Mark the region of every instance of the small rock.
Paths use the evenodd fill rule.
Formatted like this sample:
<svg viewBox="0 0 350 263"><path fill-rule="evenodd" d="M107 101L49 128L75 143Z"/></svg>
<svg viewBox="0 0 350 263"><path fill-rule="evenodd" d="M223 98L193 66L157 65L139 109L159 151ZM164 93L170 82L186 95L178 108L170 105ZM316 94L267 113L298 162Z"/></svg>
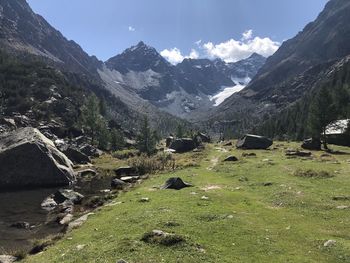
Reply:
<svg viewBox="0 0 350 263"><path fill-rule="evenodd" d="M139 178L139 176L124 176L126 177L121 177L120 180L127 183L131 183L137 181Z"/></svg>
<svg viewBox="0 0 350 263"><path fill-rule="evenodd" d="M123 259L119 260L115 263L129 263Z"/></svg>
<svg viewBox="0 0 350 263"><path fill-rule="evenodd" d="M272 186L274 184L271 182L267 182L263 183L263 186Z"/></svg>
<svg viewBox="0 0 350 263"><path fill-rule="evenodd" d="M148 198L144 197L146 198L141 198L140 201L141 202L145 203L143 202L149 202L149 198Z"/></svg>
<svg viewBox="0 0 350 263"><path fill-rule="evenodd" d="M256 154L254 153L244 153L246 152L242 153L242 157L256 157Z"/></svg>
<svg viewBox="0 0 350 263"><path fill-rule="evenodd" d="M348 209L350 207L348 206L338 206L335 208L343 210L345 209Z"/></svg>
<svg viewBox="0 0 350 263"><path fill-rule="evenodd" d="M311 152L303 151L289 149L289 150L286 151L286 156L291 157L309 157L313 154Z"/></svg>
<svg viewBox="0 0 350 263"><path fill-rule="evenodd" d="M21 229L28 229L30 228L30 224L27 222L18 222L11 224L11 227Z"/></svg>
<svg viewBox="0 0 350 263"><path fill-rule="evenodd" d="M68 224L73 218L73 215L69 213L70 214L65 215L59 222L59 224L64 225Z"/></svg>
<svg viewBox="0 0 350 263"><path fill-rule="evenodd" d="M205 196L202 196L201 199L204 200L209 200L209 197Z"/></svg>
<svg viewBox="0 0 350 263"><path fill-rule="evenodd" d="M97 173L94 169L86 168L88 169L81 170L77 172L80 177L92 176L96 176L97 174Z"/></svg>
<svg viewBox="0 0 350 263"><path fill-rule="evenodd" d="M238 158L234 156L228 156L225 160L224 158L224 162L234 162L238 161Z"/></svg>
<svg viewBox="0 0 350 263"><path fill-rule="evenodd" d="M58 203L62 203L68 200L75 204L80 204L84 196L79 193L74 191L70 189L59 189L54 195L53 199Z"/></svg>
<svg viewBox="0 0 350 263"><path fill-rule="evenodd" d="M57 206L58 205L55 200L51 197L47 197L41 204L41 206L44 210L49 211L54 210Z"/></svg>
<svg viewBox="0 0 350 263"><path fill-rule="evenodd" d="M330 247L335 245L336 243L336 241L334 240L329 240L324 243L324 247Z"/></svg>
<svg viewBox="0 0 350 263"><path fill-rule="evenodd" d="M76 248L78 251L83 249L86 245L77 245Z"/></svg>

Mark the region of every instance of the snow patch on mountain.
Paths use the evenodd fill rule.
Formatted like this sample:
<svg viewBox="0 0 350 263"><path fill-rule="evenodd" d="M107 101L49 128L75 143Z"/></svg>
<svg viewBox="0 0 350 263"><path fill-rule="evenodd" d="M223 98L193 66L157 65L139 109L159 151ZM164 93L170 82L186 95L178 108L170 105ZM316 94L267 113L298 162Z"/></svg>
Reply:
<svg viewBox="0 0 350 263"><path fill-rule="evenodd" d="M217 94L213 96L209 96L210 101L213 101L215 107L219 106L222 103L228 98L235 93L239 92L247 86L251 80L249 77L245 77L247 78L232 78L232 80L236 85L232 87L227 87L223 86L220 92Z"/></svg>

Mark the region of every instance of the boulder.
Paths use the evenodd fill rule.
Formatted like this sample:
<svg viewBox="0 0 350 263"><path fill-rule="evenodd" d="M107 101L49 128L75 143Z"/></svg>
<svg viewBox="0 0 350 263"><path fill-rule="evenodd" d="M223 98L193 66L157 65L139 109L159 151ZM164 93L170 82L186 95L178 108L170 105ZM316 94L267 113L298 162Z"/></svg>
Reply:
<svg viewBox="0 0 350 263"><path fill-rule="evenodd" d="M137 175L137 171L134 167L126 166L124 167L120 167L114 170L116 176L120 177L119 178L123 176L133 176Z"/></svg>
<svg viewBox="0 0 350 263"><path fill-rule="evenodd" d="M174 150L178 153L182 153L191 151L195 149L196 148L196 144L194 140L189 138L183 138L181 139L177 139L175 140L170 144L169 148Z"/></svg>
<svg viewBox="0 0 350 263"><path fill-rule="evenodd" d="M161 188L164 189L169 189L180 190L187 187L191 187L192 185L188 183L185 183L181 178L177 177L175 178L169 178Z"/></svg>
<svg viewBox="0 0 350 263"><path fill-rule="evenodd" d="M88 156L77 149L69 146L69 147L62 152L75 164L85 164L90 163L90 159Z"/></svg>
<svg viewBox="0 0 350 263"><path fill-rule="evenodd" d="M238 158L234 156L228 156L225 160L224 158L224 162L234 162L238 161Z"/></svg>
<svg viewBox="0 0 350 263"><path fill-rule="evenodd" d="M305 140L304 140L301 146L303 149L310 150L321 150L321 143L320 139L310 138Z"/></svg>
<svg viewBox="0 0 350 263"><path fill-rule="evenodd" d="M169 148L171 144L174 140L174 137L170 136L166 138L166 147L168 147Z"/></svg>
<svg viewBox="0 0 350 263"><path fill-rule="evenodd" d="M122 190L127 184L123 181L117 178L113 179L111 182L111 186L113 189Z"/></svg>
<svg viewBox="0 0 350 263"><path fill-rule="evenodd" d="M211 142L211 138L206 134L199 132L197 135L197 137L199 137L201 141L201 142L205 143L209 143Z"/></svg>
<svg viewBox="0 0 350 263"><path fill-rule="evenodd" d="M36 129L28 127L22 128L12 132L6 133L0 136L0 187L7 188L39 187L50 186L57 186L68 185L74 182L76 178L72 166L72 162L62 153L55 147L54 143L44 136Z"/></svg>
<svg viewBox="0 0 350 263"><path fill-rule="evenodd" d="M90 157L92 157L96 158L102 155L102 151L93 146L89 144L84 144L79 148L80 152L81 152L86 155Z"/></svg>
<svg viewBox="0 0 350 263"><path fill-rule="evenodd" d="M274 142L266 137L255 135L247 134L237 141L236 147L238 148L245 149L266 149L270 147L273 143Z"/></svg>
<svg viewBox="0 0 350 263"><path fill-rule="evenodd" d="M79 193L74 191L70 189L60 189L55 193L53 198L55 202L60 203L62 203L68 200L69 201L75 204L80 204L84 196Z"/></svg>

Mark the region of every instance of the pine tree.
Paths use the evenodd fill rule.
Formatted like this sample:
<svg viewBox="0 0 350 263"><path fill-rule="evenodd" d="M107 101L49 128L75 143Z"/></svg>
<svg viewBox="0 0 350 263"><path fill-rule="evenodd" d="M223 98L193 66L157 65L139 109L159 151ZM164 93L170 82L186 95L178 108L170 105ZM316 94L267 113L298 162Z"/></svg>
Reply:
<svg viewBox="0 0 350 263"><path fill-rule="evenodd" d="M315 138L323 137L323 144L325 149L328 149L327 142L326 129L327 125L336 119L336 113L335 108L332 97L328 89L324 85L320 90L315 97L310 107L309 123L312 134Z"/></svg>
<svg viewBox="0 0 350 263"><path fill-rule="evenodd" d="M125 145L125 142L123 134L119 131L115 129L114 128L111 132L111 150L115 151L118 150L122 149Z"/></svg>
<svg viewBox="0 0 350 263"><path fill-rule="evenodd" d="M150 156L151 155L156 152L156 139L154 135L154 133L151 129L149 125L149 121L147 117L145 117L139 134L137 139L137 143L138 149L141 153L145 153Z"/></svg>
<svg viewBox="0 0 350 263"><path fill-rule="evenodd" d="M100 124L101 126L100 119L101 118L100 111L100 107L98 98L94 95L93 95L89 97L88 97L84 105L82 106L81 111L81 121L82 127L88 131L88 133L91 137L91 143L93 144L95 140Z"/></svg>

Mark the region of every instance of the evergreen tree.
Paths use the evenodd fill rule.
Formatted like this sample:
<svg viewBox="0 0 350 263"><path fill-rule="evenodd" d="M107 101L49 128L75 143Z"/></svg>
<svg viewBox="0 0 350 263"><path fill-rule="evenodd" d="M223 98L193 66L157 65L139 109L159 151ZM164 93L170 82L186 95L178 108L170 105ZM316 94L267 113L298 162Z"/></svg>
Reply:
<svg viewBox="0 0 350 263"><path fill-rule="evenodd" d="M82 106L81 111L81 119L82 127L88 131L88 133L91 137L91 143L93 144L95 140L98 131L101 125L101 120L99 120L103 117L100 115L100 107L98 98L94 95L88 97L84 105Z"/></svg>
<svg viewBox="0 0 350 263"><path fill-rule="evenodd" d="M107 123L105 119L100 116L100 117L97 122L97 134L98 146L99 148L104 150L108 150L109 145L111 138Z"/></svg>
<svg viewBox="0 0 350 263"><path fill-rule="evenodd" d="M149 121L147 117L145 117L139 134L137 138L137 143L138 149L141 153L145 153L150 156L151 155L156 152L156 139L154 135L154 133L151 129L149 125Z"/></svg>
<svg viewBox="0 0 350 263"><path fill-rule="evenodd" d="M183 138L184 136L184 129L183 125L179 124L177 127L176 132L176 137L179 138Z"/></svg>
<svg viewBox="0 0 350 263"><path fill-rule="evenodd" d="M327 142L326 129L327 125L336 119L336 113L335 108L332 97L328 89L324 85L320 90L315 97L310 107L309 124L310 129L313 136L317 138L323 137L323 144L325 149L328 149Z"/></svg>
<svg viewBox="0 0 350 263"><path fill-rule="evenodd" d="M122 149L125 145L125 142L123 134L119 131L115 129L114 128L111 132L111 150L115 151L118 150Z"/></svg>

